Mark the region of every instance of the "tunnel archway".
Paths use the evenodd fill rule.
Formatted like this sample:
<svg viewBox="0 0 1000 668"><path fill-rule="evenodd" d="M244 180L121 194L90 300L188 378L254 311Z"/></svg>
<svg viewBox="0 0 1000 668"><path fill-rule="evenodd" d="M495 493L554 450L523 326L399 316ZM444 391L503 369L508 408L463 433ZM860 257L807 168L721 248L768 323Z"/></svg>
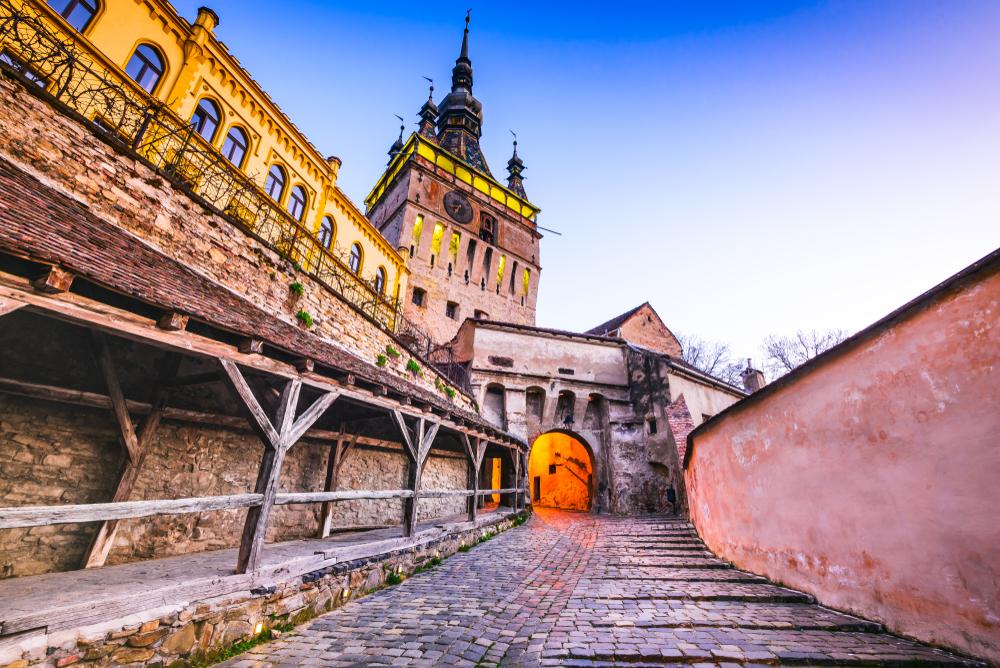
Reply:
<svg viewBox="0 0 1000 668"><path fill-rule="evenodd" d="M587 511L591 510L594 499L594 458L591 448L581 436L565 430L554 430L538 436L532 445L528 465L528 481L532 502L535 506Z"/></svg>

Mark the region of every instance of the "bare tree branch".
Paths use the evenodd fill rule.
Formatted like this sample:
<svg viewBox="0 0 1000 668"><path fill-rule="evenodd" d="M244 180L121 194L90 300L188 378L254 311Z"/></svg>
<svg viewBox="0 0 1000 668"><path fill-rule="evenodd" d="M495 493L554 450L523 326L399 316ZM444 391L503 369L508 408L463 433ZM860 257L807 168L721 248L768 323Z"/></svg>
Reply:
<svg viewBox="0 0 1000 668"><path fill-rule="evenodd" d="M740 387L742 382L740 374L742 370L742 364L734 359L727 343L713 341L708 341L693 335L680 334L678 338L681 344L684 361L704 372L727 383Z"/></svg>
<svg viewBox="0 0 1000 668"><path fill-rule="evenodd" d="M764 367L768 375L772 380L783 375L819 354L843 341L848 335L848 331L841 329L832 329L823 331L813 330L806 331L800 330L791 336L770 335L764 339L761 347L765 360Z"/></svg>

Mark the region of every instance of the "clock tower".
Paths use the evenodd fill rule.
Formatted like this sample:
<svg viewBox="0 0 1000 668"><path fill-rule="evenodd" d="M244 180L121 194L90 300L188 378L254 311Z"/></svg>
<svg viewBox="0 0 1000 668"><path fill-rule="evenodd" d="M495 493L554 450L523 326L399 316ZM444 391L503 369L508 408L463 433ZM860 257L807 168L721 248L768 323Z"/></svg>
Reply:
<svg viewBox="0 0 1000 668"><path fill-rule="evenodd" d="M482 103L473 96L473 72L469 52L469 19L467 15L461 51L453 69L451 90L437 107L433 99L433 90L419 112L418 129L404 141L402 133L390 149L388 166L365 201L369 219L406 259L410 275L407 293L401 296L403 317L439 346L450 341L465 318L487 319L519 324L534 325L539 273L539 234L536 223L539 209L528 200L523 185L524 163L517 154L517 141L507 166L508 176L504 184L494 177L479 146L483 122ZM399 334L408 335L406 324Z"/></svg>

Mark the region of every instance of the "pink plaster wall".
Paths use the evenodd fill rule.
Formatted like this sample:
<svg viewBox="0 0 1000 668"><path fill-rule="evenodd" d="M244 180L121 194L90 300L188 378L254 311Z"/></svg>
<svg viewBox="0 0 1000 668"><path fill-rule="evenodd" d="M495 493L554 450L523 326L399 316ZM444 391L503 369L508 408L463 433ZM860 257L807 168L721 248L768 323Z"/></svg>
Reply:
<svg viewBox="0 0 1000 668"><path fill-rule="evenodd" d="M877 325L783 383L745 401L694 433L686 477L692 519L709 547L737 565L814 594L821 603L883 622L890 630L1000 663L1000 303L1000 255L994 254L983 270L964 283L928 298L885 327Z"/></svg>

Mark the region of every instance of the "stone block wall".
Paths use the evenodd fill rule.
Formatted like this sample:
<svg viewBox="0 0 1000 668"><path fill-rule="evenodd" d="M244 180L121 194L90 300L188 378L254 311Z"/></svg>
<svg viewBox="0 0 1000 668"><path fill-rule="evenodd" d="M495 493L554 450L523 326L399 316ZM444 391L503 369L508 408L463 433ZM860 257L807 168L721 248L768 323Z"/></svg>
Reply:
<svg viewBox="0 0 1000 668"><path fill-rule="evenodd" d="M110 411L55 404L0 394L0 506L109 502L124 458L118 428ZM251 433L169 421L161 423L133 492L133 500L247 493L253 489L263 445ZM121 520L108 563L113 564L238 546L246 509ZM91 523L0 530L0 578L78 569L98 524ZM398 444L387 443L375 450L356 445L342 470L338 489L398 489L406 487L406 460ZM329 446L302 442L291 449L282 468L281 491L323 491ZM334 527L401 525L402 500L364 500L337 504ZM277 506L269 524L267 540L274 542L314 536L319 524L320 504ZM458 454L431 451L422 482L426 489L466 489L466 461ZM463 513L464 497L420 500L417 517L424 520Z"/></svg>
<svg viewBox="0 0 1000 668"><path fill-rule="evenodd" d="M439 538L370 558L347 562L266 585L213 598L157 607L153 604L145 611L92 626L66 629L49 633L42 629L0 642L0 664L8 668L86 666L93 668L128 665L155 665L181 667L204 660L206 653L254 637L259 623L263 630L302 622L385 586L388 573L408 575L434 558L451 556L463 546L512 527L515 520L512 515L458 530Z"/></svg>
<svg viewBox="0 0 1000 668"><path fill-rule="evenodd" d="M313 333L348 350L370 364L389 344L401 349L402 344L369 321L317 281L219 215L213 213L137 159L112 147L77 119L65 115L20 85L0 76L0 154L40 180L88 206L97 215L139 237L162 252L196 270L285 321L298 326L294 313L303 308L315 318ZM398 363L390 363L384 370L446 397L435 386L435 373L431 369L417 377L404 370L406 352ZM300 299L290 294L289 284L300 281L306 290ZM455 398L456 405L472 410L472 399L460 393Z"/></svg>

